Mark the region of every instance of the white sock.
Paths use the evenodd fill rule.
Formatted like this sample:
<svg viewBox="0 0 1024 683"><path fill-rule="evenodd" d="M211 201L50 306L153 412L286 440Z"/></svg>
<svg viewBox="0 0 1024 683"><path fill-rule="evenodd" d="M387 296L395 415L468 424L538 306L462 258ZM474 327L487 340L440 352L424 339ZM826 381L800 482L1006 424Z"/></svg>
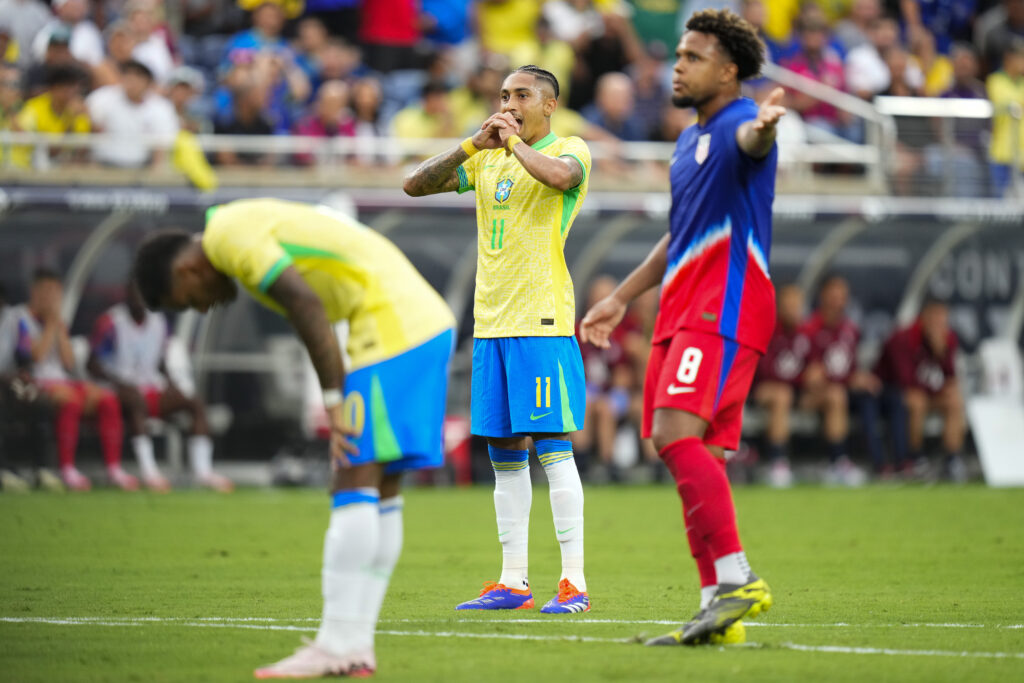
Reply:
<svg viewBox="0 0 1024 683"><path fill-rule="evenodd" d="M188 455L191 468L194 476L198 478L208 477L212 473L212 458L213 446L211 438L207 435L191 435L188 440Z"/></svg>
<svg viewBox="0 0 1024 683"><path fill-rule="evenodd" d="M744 551L726 555L714 560L717 580L719 585L725 584L742 585L748 583L752 573Z"/></svg>
<svg viewBox="0 0 1024 683"><path fill-rule="evenodd" d="M583 571L584 553L583 541L584 537L583 516L584 499L581 481L573 456L570 441L542 440L537 443L538 455L549 481L551 509L557 538L560 544L562 560L562 579L567 579L582 593L587 589Z"/></svg>
<svg viewBox="0 0 1024 683"><path fill-rule="evenodd" d="M502 546L502 570L499 583L516 590L529 589L528 572L528 541L530 508L532 504L532 490L527 451L518 451L488 447L495 472L494 500L499 540Z"/></svg>
<svg viewBox="0 0 1024 683"><path fill-rule="evenodd" d="M161 476L155 460L154 449L152 439L147 435L138 435L131 437L131 445L140 469L140 473L144 479L151 479Z"/></svg>
<svg viewBox="0 0 1024 683"><path fill-rule="evenodd" d="M702 586L700 590L700 609L703 609L708 606L716 594L718 587L717 585L711 585L709 586Z"/></svg>
<svg viewBox="0 0 1024 683"><path fill-rule="evenodd" d="M379 534L377 550L373 558L365 587L363 613L371 617L374 629L386 594L390 578L401 553L403 538L403 499L401 495L379 500ZM370 647L373 648L373 630L371 627L370 638Z"/></svg>
<svg viewBox="0 0 1024 683"><path fill-rule="evenodd" d="M379 547L379 495L375 488L359 488L334 493L334 505L325 539L322 575L323 615L315 643L337 656L372 649L376 615L369 613L369 601L365 598L372 574L372 563Z"/></svg>

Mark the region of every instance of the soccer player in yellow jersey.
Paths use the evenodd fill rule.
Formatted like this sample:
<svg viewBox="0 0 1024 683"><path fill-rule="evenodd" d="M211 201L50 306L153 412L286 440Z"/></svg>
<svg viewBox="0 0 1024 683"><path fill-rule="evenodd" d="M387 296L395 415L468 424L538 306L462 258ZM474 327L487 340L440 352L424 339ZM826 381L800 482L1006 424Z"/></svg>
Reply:
<svg viewBox="0 0 1024 683"><path fill-rule="evenodd" d="M323 208L270 199L238 200L210 210L204 232L199 237L178 229L153 234L139 248L132 274L148 307L205 311L235 299L238 281L261 303L286 316L306 345L320 381L331 424L332 511L325 541L322 580L324 607L317 639L282 661L255 672L257 678L306 678L334 675L365 676L376 669L373 636L377 617L402 544L402 503L398 477L407 470L440 466L448 365L453 344L454 317L443 300L390 241L357 222ZM349 321L347 349L352 364L346 376L333 323Z"/></svg>
<svg viewBox="0 0 1024 683"><path fill-rule="evenodd" d="M496 481L494 497L499 539L503 549L503 568L498 582L487 582L478 598L458 605L456 609L529 609L535 605L528 581L528 526L532 495L526 437L531 436L548 478L555 529L562 553L562 572L557 593L541 610L546 613L580 613L591 609L583 572L583 493L568 434L580 428L585 414L585 386L581 355L574 336L574 295L563 252L565 240L586 194L591 161L587 145L577 137L559 138L550 131L550 118L557 106L558 82L552 74L533 65L516 69L504 80L500 93L501 111L488 118L476 133L456 147L423 163L405 179L404 190L414 196L450 191L476 191L478 239L471 411L471 431L487 438Z"/></svg>

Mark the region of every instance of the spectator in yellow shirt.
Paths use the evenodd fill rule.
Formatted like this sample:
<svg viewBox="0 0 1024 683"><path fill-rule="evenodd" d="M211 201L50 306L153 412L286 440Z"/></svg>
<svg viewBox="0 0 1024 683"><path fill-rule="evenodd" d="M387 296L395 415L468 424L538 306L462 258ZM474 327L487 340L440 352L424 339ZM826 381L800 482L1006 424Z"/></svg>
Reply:
<svg viewBox="0 0 1024 683"><path fill-rule="evenodd" d="M67 133L89 133L90 122L85 110L81 92L85 75L75 66L61 65L53 68L47 76L47 89L41 94L26 101L14 120L14 131L45 133L57 138ZM12 161L16 166L29 167L35 161L37 165L46 164L55 151L47 152L45 147L37 148L34 160L32 146L17 146L12 151Z"/></svg>
<svg viewBox="0 0 1024 683"><path fill-rule="evenodd" d="M986 82L987 94L994 107L992 133L989 154L991 178L995 196L1000 197L1004 195L1011 184L1012 168L1015 160L1018 170L1024 170L1024 103L1024 40L1019 39L1012 42L1004 53L1002 69L990 75Z"/></svg>
<svg viewBox="0 0 1024 683"><path fill-rule="evenodd" d="M411 105L399 111L391 122L395 137L412 139L423 138L453 138L459 135L456 119L449 101L449 91L446 85L438 81L430 81L424 86L421 104Z"/></svg>

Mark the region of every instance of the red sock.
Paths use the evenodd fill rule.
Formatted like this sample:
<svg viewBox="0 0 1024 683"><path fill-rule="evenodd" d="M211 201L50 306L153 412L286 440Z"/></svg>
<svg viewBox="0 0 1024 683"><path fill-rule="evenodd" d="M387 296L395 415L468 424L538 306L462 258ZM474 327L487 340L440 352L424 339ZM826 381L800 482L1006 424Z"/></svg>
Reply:
<svg viewBox="0 0 1024 683"><path fill-rule="evenodd" d="M83 405L81 398L77 396L71 400L59 406L56 418L56 436L59 464L61 468L73 466L75 461L75 454L78 438L79 427Z"/></svg>
<svg viewBox="0 0 1024 683"><path fill-rule="evenodd" d="M115 395L111 392L104 392L97 404L97 426L105 463L109 467L120 464L123 439L123 422L119 403Z"/></svg>
<svg viewBox="0 0 1024 683"><path fill-rule="evenodd" d="M659 453L673 475L684 507L687 527L693 527L693 531L709 550L711 559L741 551L730 488L724 467L696 436L671 443Z"/></svg>

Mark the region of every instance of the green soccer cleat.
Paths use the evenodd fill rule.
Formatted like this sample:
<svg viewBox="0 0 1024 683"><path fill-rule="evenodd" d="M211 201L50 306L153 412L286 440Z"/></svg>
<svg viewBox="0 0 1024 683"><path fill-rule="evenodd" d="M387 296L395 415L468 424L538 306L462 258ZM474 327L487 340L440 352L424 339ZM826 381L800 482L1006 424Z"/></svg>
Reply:
<svg viewBox="0 0 1024 683"><path fill-rule="evenodd" d="M733 624L745 617L753 618L770 609L774 601L769 588L765 581L753 576L750 582L741 586L725 584L721 585L711 603L693 620L683 627L680 642L687 645L713 644L715 635L725 636L727 629Z"/></svg>
<svg viewBox="0 0 1024 683"><path fill-rule="evenodd" d="M742 621L738 620L731 624L721 633L713 633L707 643L717 645L738 644L746 642L746 632ZM683 632L703 616L703 610L695 615L693 619L677 629L658 637L646 641L645 646L682 645Z"/></svg>

